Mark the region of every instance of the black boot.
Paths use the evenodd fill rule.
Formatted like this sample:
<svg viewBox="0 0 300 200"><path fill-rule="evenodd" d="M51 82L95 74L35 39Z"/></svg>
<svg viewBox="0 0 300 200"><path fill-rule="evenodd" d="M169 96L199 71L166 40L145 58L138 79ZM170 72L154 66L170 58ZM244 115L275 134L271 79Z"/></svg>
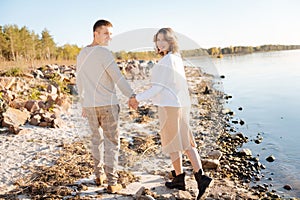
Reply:
<svg viewBox="0 0 300 200"><path fill-rule="evenodd" d="M172 169L171 174L174 179L176 177L176 173L175 170L173 170Z"/></svg>
<svg viewBox="0 0 300 200"><path fill-rule="evenodd" d="M181 173L183 174L180 174L174 177L175 178L171 181L173 182L166 182L165 185L167 188L172 189L176 188L177 189L186 191L185 190L185 173Z"/></svg>
<svg viewBox="0 0 300 200"><path fill-rule="evenodd" d="M197 200L198 200L202 197L206 190L210 185L212 181L212 178L209 177L205 175L201 175L203 174L203 172L201 168L197 173L194 174L196 181L197 181L199 193L198 192Z"/></svg>

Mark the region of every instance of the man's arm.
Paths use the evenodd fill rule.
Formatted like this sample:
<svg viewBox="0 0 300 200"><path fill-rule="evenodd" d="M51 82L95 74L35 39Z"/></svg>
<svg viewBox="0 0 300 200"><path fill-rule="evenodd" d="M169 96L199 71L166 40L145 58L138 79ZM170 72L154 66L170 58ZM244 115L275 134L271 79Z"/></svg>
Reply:
<svg viewBox="0 0 300 200"><path fill-rule="evenodd" d="M111 53L109 52L110 55L107 55L108 57L106 70L112 79L113 79L114 83L116 83L118 87L125 96L130 97L134 94L134 92L132 88L131 88L129 84L121 73L119 68L115 62L113 57Z"/></svg>

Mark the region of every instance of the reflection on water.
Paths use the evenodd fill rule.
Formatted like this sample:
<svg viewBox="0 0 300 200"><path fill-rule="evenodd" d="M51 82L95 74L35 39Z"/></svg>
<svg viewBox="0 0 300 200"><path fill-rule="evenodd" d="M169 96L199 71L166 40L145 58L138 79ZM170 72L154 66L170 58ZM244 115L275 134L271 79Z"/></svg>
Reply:
<svg viewBox="0 0 300 200"><path fill-rule="evenodd" d="M223 86L225 93L233 95L233 99L226 106L231 108L236 114L236 118L243 119L247 124L243 126L236 126L236 130L242 132L247 135L250 139L254 139L260 132L264 138L262 144L256 144L251 140L245 147L250 148L254 155L259 155L260 160L268 168L262 172L266 177L261 181L272 185L279 192L284 192L286 196L300 197L300 148L299 144L300 140L300 119L299 115L300 111L300 50L295 50L291 51L283 51L263 53L259 53L237 56L226 56L222 59L193 59L193 63L212 71L214 75L225 75L225 79L222 79ZM272 154L276 157L275 162L271 163L266 162L265 158ZM287 191L282 188L286 184L292 185L293 190ZM242 111L237 110L239 107L243 107ZM267 179L272 177L272 181Z"/></svg>

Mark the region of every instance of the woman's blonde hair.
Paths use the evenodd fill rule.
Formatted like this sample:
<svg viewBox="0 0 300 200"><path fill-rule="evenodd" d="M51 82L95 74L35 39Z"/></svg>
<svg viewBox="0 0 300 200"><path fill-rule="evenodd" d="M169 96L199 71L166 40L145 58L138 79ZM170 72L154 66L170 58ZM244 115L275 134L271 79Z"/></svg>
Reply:
<svg viewBox="0 0 300 200"><path fill-rule="evenodd" d="M179 48L177 40L177 36L176 38L175 33L171 28L161 28L154 36L153 42L154 40L155 44L155 49L158 54L163 55L165 54L159 50L156 44L157 40L158 33L159 34L163 34L166 40L170 46L169 45L169 49L167 53L171 52L174 53L179 53Z"/></svg>

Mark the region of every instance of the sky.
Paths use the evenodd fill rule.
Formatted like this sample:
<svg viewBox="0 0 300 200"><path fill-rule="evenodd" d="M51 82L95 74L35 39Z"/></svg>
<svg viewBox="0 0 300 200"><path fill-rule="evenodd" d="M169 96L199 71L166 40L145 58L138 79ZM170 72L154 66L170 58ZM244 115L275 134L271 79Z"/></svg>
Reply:
<svg viewBox="0 0 300 200"><path fill-rule="evenodd" d="M300 45L300 0L183 0L153 0L149 1L135 0L58 0L0 0L0 25L16 25L20 28L25 26L30 30L40 35L43 30L47 29L50 33L58 46L62 46L65 44L75 44L80 47L88 45L92 42L92 26L99 19L105 19L111 21L113 25L113 38L123 34L134 30L147 29L158 29L164 27L170 27L175 31L189 38L203 48L237 46L255 46L267 44L281 44L288 45L295 44ZM152 37L148 39L152 42ZM134 43L134 38L131 39Z"/></svg>

